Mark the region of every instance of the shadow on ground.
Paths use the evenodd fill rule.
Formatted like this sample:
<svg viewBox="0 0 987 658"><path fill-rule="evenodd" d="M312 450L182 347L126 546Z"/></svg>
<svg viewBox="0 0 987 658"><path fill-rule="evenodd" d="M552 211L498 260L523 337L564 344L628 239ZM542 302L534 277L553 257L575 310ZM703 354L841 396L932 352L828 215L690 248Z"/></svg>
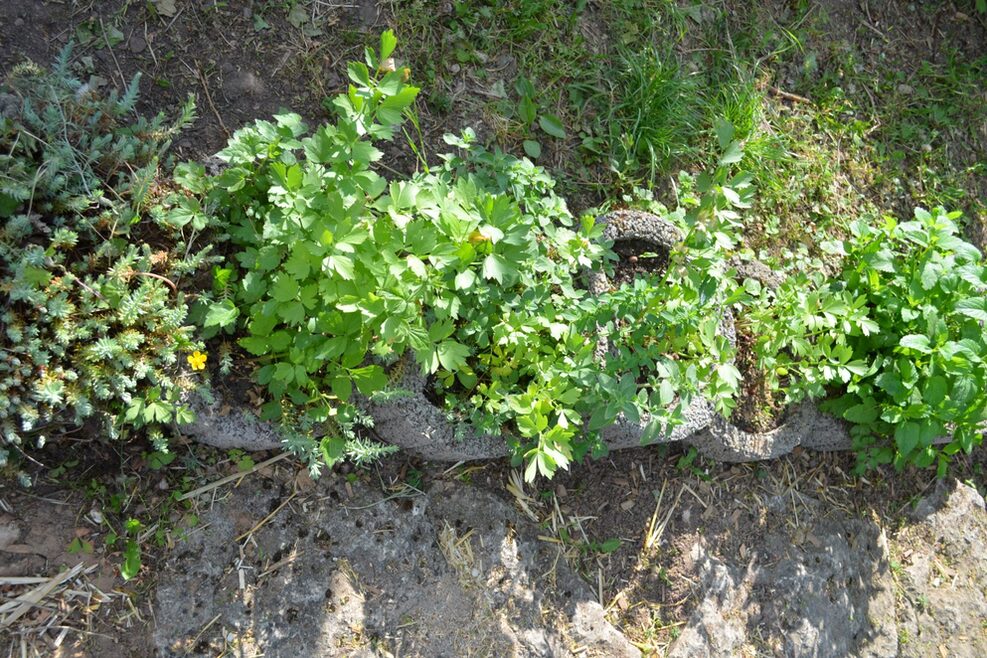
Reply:
<svg viewBox="0 0 987 658"><path fill-rule="evenodd" d="M361 480L328 476L316 483L285 468L265 477L248 479L203 513L200 526L173 552L161 574L157 594L155 640L161 656L291 656L299 658L330 656L569 656L577 646L596 656L635 656L639 653L604 619L603 609L550 545L536 541L533 526L492 493L452 480L435 480L425 496L406 486L389 495Z"/></svg>

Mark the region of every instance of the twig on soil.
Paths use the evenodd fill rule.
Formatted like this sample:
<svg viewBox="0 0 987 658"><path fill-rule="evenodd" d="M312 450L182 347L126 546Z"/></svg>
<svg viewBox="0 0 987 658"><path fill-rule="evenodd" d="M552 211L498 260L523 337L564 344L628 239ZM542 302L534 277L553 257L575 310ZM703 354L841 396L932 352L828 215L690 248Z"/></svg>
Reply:
<svg viewBox="0 0 987 658"><path fill-rule="evenodd" d="M143 27L144 36L144 40L147 45L148 49L153 61L156 68L159 66L154 50L148 35L147 23L145 20Z"/></svg>
<svg viewBox="0 0 987 658"><path fill-rule="evenodd" d="M70 582L91 572L96 568L94 565L87 568L81 562L73 567L50 578L16 577L8 577L0 580L0 584L11 586L37 584L34 588L0 605L0 629L8 630L24 615L34 608L44 608L55 612L49 619L47 626L33 628L34 632L44 635L52 628L69 609L68 601L80 596L92 599L92 585L78 582L73 587ZM88 587L90 591L82 591ZM101 597L107 597L100 592Z"/></svg>
<svg viewBox="0 0 987 658"><path fill-rule="evenodd" d="M660 510L667 484L665 480L657 497L655 510L650 521L648 531L645 536L644 549L649 550L657 543L660 538L660 533L657 525L658 515Z"/></svg>
<svg viewBox="0 0 987 658"><path fill-rule="evenodd" d="M297 493L293 493L270 513L259 522L252 528L234 539L235 542L239 542L244 539L248 538L261 528L275 516L298 495Z"/></svg>
<svg viewBox="0 0 987 658"><path fill-rule="evenodd" d="M371 503L365 505L355 506L340 506L344 509L349 510L359 510L368 509L390 500L400 498L410 498L422 495L424 495L424 492L412 486L405 483L401 491ZM416 493L408 493L409 489Z"/></svg>
<svg viewBox="0 0 987 658"><path fill-rule="evenodd" d="M784 91L777 87L773 86L769 88L771 94L788 101L809 104L813 104L812 100L804 96Z"/></svg>
<svg viewBox="0 0 987 658"><path fill-rule="evenodd" d="M204 75L197 61L196 63L195 74L203 88L206 98L208 104L217 119L220 127L228 139L231 135L230 131L227 128L213 101L209 88L208 82Z"/></svg>
<svg viewBox="0 0 987 658"><path fill-rule="evenodd" d="M704 510L708 508L709 504L705 501L690 487L687 484L683 483L683 489L687 491L703 506Z"/></svg>
<svg viewBox="0 0 987 658"><path fill-rule="evenodd" d="M193 647L197 646L200 638L216 621L220 619L221 615L222 614L218 614L214 617L203 627L192 641L190 646Z"/></svg>
<svg viewBox="0 0 987 658"><path fill-rule="evenodd" d="M181 8L164 28L161 33L163 35L168 32L168 31L183 13L188 5L184 3Z"/></svg>
<svg viewBox="0 0 987 658"><path fill-rule="evenodd" d="M524 491L523 481L518 471L512 470L509 476L506 488L514 497L517 504L528 517L533 521L537 523L539 520L537 516L531 508L531 506L536 504L536 501L529 496Z"/></svg>
<svg viewBox="0 0 987 658"><path fill-rule="evenodd" d="M241 480L247 476L252 474L291 455L291 452L283 452L269 459L255 465L255 466L244 472L231 475L181 495L177 499L178 502L206 493L231 482Z"/></svg>
<svg viewBox="0 0 987 658"><path fill-rule="evenodd" d="M656 506L654 515L652 518L652 526L646 539L645 548L649 549L659 544L662 536L677 507L683 492L687 488L683 484L663 519L656 529L654 523L657 517L661 501L660 496Z"/></svg>
<svg viewBox="0 0 987 658"><path fill-rule="evenodd" d="M99 20L102 35L107 49L110 53L116 67L117 71L120 76L123 87L127 87L127 81L122 72L121 68L108 38L102 17L100 15Z"/></svg>
<svg viewBox="0 0 987 658"><path fill-rule="evenodd" d="M302 552L293 552L291 555L271 565L256 578L258 582L267 576L288 564L294 561L299 557L305 553Z"/></svg>

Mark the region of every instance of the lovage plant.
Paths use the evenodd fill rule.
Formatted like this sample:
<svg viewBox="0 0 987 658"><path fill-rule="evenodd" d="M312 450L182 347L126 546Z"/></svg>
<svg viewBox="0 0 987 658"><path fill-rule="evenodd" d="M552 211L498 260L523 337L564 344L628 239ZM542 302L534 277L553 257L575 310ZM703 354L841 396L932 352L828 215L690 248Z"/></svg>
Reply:
<svg viewBox="0 0 987 658"><path fill-rule="evenodd" d="M203 325L212 333L246 330L239 344L259 360L255 378L272 393L264 415L289 420L295 449L331 462L343 454L355 422L364 420L350 398L380 394L389 383L383 365L411 352L425 373L433 373L450 409L468 417L479 427L513 435L535 469L547 474L568 463L581 425L573 406L580 396L571 383L578 374L563 366L571 353L579 352L589 368L593 364L586 337L573 334L569 321L583 294L573 289L573 276L599 253L590 220L578 228L545 172L528 162L478 148L470 131L447 141L462 150L438 167L405 180L388 182L373 166L383 156L373 143L391 140L419 90L405 83L406 72L388 66L396 40L386 31L377 54L368 51L365 63L350 64L350 91L336 99L337 121L309 134L297 115L283 115L238 131L219 157L229 165L220 176L206 178L200 169L186 186L203 188L197 203L204 213L222 213L238 252L218 274L217 292L203 315ZM332 431L318 442L303 439L316 425L328 423Z"/></svg>
<svg viewBox="0 0 987 658"><path fill-rule="evenodd" d="M472 130L458 137L446 136L447 143L460 149L458 154L445 156L443 165L411 181L417 191L414 223L433 246L428 269L429 290L424 304L430 335L441 341L434 350L415 352L426 372L435 374L438 392L452 413L485 433L504 434L527 463L526 476L531 480L536 472L548 476L586 453L594 440L583 433L582 417L588 413L585 387L598 368L594 360L593 330L584 322L591 300L573 285L581 269L596 266L603 250L596 242L599 232L589 216L577 224L563 200L553 192L554 183L544 170L527 161L477 146Z"/></svg>
<svg viewBox="0 0 987 658"><path fill-rule="evenodd" d="M191 184L202 189L202 212L221 214L238 252L217 274L219 291L202 318L208 332L232 332L240 325L246 334L238 343L258 360L256 380L267 387L273 398L264 409L265 418L290 418L295 450L332 462L343 454L358 415L350 400L355 388L366 396L381 390L388 382L381 365L369 362L368 356L389 357L412 347L423 350L435 342L423 320L420 303L426 280L425 263L430 247L404 218L415 200L407 184L389 183L372 168L384 154L373 145L376 140L391 140L419 89L405 84L406 70L393 70L388 61L397 41L386 31L377 54L367 50L366 61L349 64L351 87L334 101L338 120L310 134L298 115L287 114L238 130L218 157L228 165L220 175L207 179L200 168ZM318 443L311 441L311 428L328 423L335 431Z"/></svg>
<svg viewBox="0 0 987 658"><path fill-rule="evenodd" d="M935 464L942 475L947 468L952 454L968 452L982 441L983 424L987 417L987 268L979 251L960 237L956 221L960 213L948 213L941 208L931 212L918 208L912 221L900 222L888 216L879 227L860 222L851 225L851 239L830 246L845 256L846 267L833 286L865 300L877 330L848 337L847 347L864 367L852 370L845 393L825 406L854 424L852 432L863 466L892 462L899 467L907 463L923 467Z"/></svg>

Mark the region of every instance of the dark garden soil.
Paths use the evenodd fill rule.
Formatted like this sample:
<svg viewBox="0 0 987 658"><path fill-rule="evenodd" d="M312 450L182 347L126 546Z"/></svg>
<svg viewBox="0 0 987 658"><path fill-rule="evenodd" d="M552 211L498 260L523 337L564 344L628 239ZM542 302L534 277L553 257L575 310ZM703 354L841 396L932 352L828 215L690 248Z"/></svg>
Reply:
<svg viewBox="0 0 987 658"><path fill-rule="evenodd" d="M770 463L737 465L712 464L676 447L634 449L583 464L529 489L546 538L581 568L626 634L659 655L695 607L696 566L688 557L691 546L702 537L716 555L738 559L754 554L767 528L791 528L793 542L812 542L794 521L806 500L825 499L836 508L876 521L891 535L901 528L910 502L935 486L933 473L882 469L861 478L852 476L853 456L802 451ZM173 152L181 159L203 158L216 152L237 127L289 107L313 123L327 116L322 100L346 88L345 65L387 25L389 8L371 1L297 3L307 10L287 16L280 3L102 0L98 2L11 0L0 2L0 72L28 58L44 66L72 39L82 75L93 84L119 88L142 73L140 111L174 113L189 93L198 96L198 122L175 141ZM49 577L78 563L94 568L73 587L89 598L61 588L23 618L17 633L0 633L0 655L107 656L151 656L155 566L194 524L195 508L172 500L172 495L244 470L241 456L176 441L176 460L162 468L148 462L149 445L105 443L96 436L75 436L38 454L37 483L31 491L0 482L0 576ZM984 53L986 32L970 3L943 2L933 22L907 8L911 3L825 0L817 4L829 17L829 33L810 44L821 68L852 45L865 52L864 67L895 60L907 75L924 59L943 60L943 42L969 57ZM325 477L412 483L425 490L435 480L456 476L510 499L505 484L513 468L505 461L466 466L428 465L401 455L367 471L343 466ZM121 544L109 542L103 517L119 530L129 517L142 520L143 570L130 582L120 579ZM643 258L650 246L618 243L617 285L664 269L662 258ZM440 118L421 108L424 140L439 151L441 133L475 123L457 106ZM759 389L756 382L736 416L756 430L769 427L777 405ZM955 474L984 491L987 451L957 458ZM984 157L976 144L955 143L956 162L973 163ZM388 168L408 172L416 163L403 149L384 161ZM56 647L38 631L55 622L71 630ZM22 586L0 585L0 601L24 591ZM800 76L780 70L774 83L783 88ZM779 0L770 4L782 14L794 3ZM979 193L987 195L987 178L980 178ZM741 367L751 354L741 349ZM269 455L252 455L258 464Z"/></svg>
<svg viewBox="0 0 987 658"><path fill-rule="evenodd" d="M612 249L620 257L614 266L613 286L618 287L625 284L632 285L636 278L653 278L662 275L667 267L669 255L666 249L643 240L621 240L614 243Z"/></svg>
<svg viewBox="0 0 987 658"><path fill-rule="evenodd" d="M73 41L79 77L97 85L120 88L141 73L139 111L150 115L162 111L173 116L189 94L196 95L199 120L174 143L172 151L179 159L203 159L222 148L233 131L245 124L284 111L298 112L312 126L329 117L322 100L346 89L345 63L362 57L363 44L372 42L384 27L381 11L372 0L337 6L333 3L315 3L305 15L286 16L285 11L268 11L273 3L247 2L156 2L136 3L125 0L107 0L94 3L34 1L0 3L0 71L28 59L46 67L66 44ZM388 162L392 168L413 168L413 157Z"/></svg>
<svg viewBox="0 0 987 658"><path fill-rule="evenodd" d="M740 429L750 432L767 432L779 426L784 418L784 406L767 384L764 372L758 366L754 349L755 337L738 324L737 333L737 347L735 364L742 376L741 387L737 400L737 405L731 416L731 421Z"/></svg>

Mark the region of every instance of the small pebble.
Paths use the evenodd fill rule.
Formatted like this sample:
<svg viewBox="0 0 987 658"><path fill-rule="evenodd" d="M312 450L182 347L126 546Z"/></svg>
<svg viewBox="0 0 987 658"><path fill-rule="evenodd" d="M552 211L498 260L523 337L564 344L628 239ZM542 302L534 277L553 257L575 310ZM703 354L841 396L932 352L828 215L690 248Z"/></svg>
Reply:
<svg viewBox="0 0 987 658"><path fill-rule="evenodd" d="M129 47L132 53L139 53L145 50L147 45L145 40L141 37L137 36L132 36L129 41Z"/></svg>

